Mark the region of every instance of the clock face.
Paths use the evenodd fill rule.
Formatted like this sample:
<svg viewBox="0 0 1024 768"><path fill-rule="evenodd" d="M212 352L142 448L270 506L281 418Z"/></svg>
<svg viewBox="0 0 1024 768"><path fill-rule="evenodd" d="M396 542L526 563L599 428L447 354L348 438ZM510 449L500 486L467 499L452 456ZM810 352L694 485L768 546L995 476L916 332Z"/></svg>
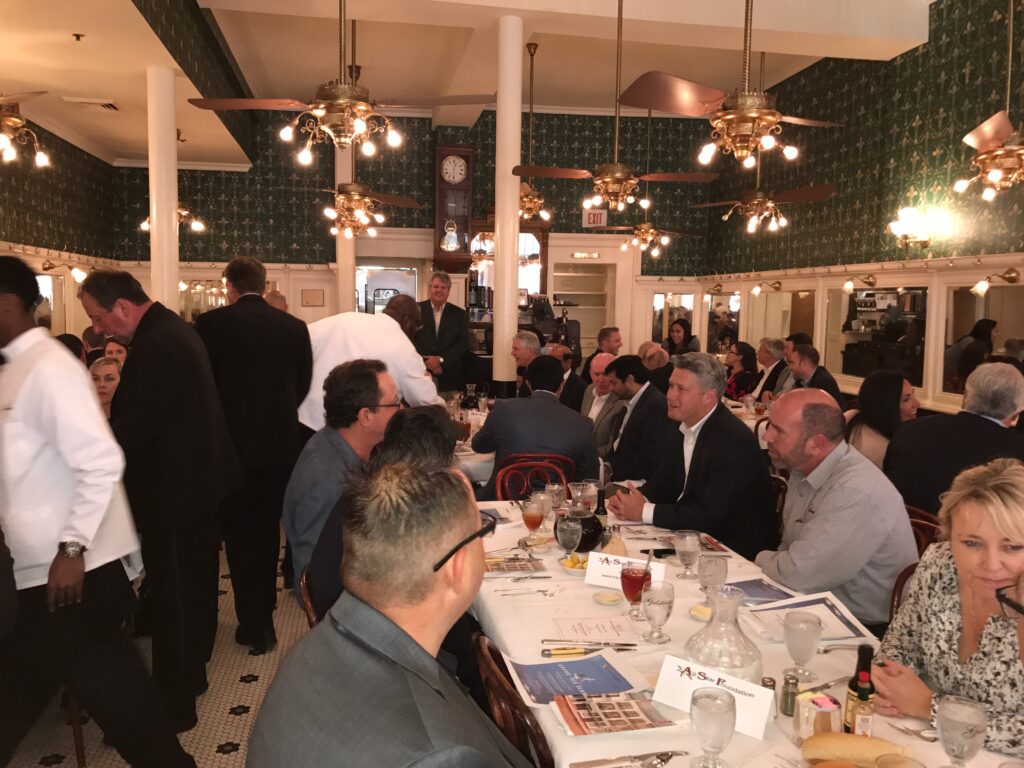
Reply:
<svg viewBox="0 0 1024 768"><path fill-rule="evenodd" d="M450 184L458 184L466 178L468 166L466 161L463 157L456 155L449 155L442 160L441 169L442 178Z"/></svg>

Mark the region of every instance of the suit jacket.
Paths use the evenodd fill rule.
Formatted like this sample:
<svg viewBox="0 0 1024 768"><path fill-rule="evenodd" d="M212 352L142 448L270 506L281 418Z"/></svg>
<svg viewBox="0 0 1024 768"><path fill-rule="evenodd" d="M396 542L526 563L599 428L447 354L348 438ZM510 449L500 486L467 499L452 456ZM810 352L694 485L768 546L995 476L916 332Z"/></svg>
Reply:
<svg viewBox="0 0 1024 768"><path fill-rule="evenodd" d="M670 362L654 370L649 372L649 379L654 386L663 394L667 394L670 377L675 365Z"/></svg>
<svg viewBox="0 0 1024 768"><path fill-rule="evenodd" d="M940 414L919 418L902 424L890 442L883 464L883 470L903 496L905 503L935 514L940 508L939 495L949 489L954 478L964 469L986 463L996 458L1011 458L1024 461L1024 437L1014 429L1003 427L981 416L965 411L952 415Z"/></svg>
<svg viewBox="0 0 1024 768"><path fill-rule="evenodd" d="M345 592L322 622L300 640L283 660L257 716L248 747L247 768L276 768L284 765L421 766L427 768L458 766L465 768L530 768L531 763L521 755L448 673L404 631L377 610Z"/></svg>
<svg viewBox="0 0 1024 768"><path fill-rule="evenodd" d="M837 382L829 371L823 366L819 365L815 370L808 381L796 384L798 386L808 388L817 388L823 390L834 398L842 411L846 411L846 403L845 398L839 389Z"/></svg>
<svg viewBox="0 0 1024 768"><path fill-rule="evenodd" d="M595 356L603 351L599 348L598 348L588 356L583 363L580 376L584 383L588 385L593 383L590 374L590 367Z"/></svg>
<svg viewBox="0 0 1024 768"><path fill-rule="evenodd" d="M310 388L312 373L312 352L308 330L303 322L269 305L260 295L244 295L233 304L201 314L193 326L206 346L223 409L239 460L244 467L257 467L294 464L301 448L297 410Z"/></svg>
<svg viewBox="0 0 1024 768"><path fill-rule="evenodd" d="M483 426L473 438L472 447L477 452L496 452L494 471L481 493L480 499L494 499L496 495L495 481L498 470L505 458L515 453L549 453L567 456L576 463L576 479L597 478L599 470L597 449L591 423L587 418L561 404L551 392L537 391L529 397L497 400L488 415Z"/></svg>
<svg viewBox="0 0 1024 768"><path fill-rule="evenodd" d="M771 368L760 371L758 382L760 384L760 377L768 376L758 395L758 400L763 400L765 392L770 392L775 396L779 394L782 387L785 383L792 375L784 359L780 359Z"/></svg>
<svg viewBox="0 0 1024 768"><path fill-rule="evenodd" d="M672 429L659 447L662 458L656 471L642 489L644 496L655 505L653 523L659 527L697 530L710 534L746 558L753 559L759 551L775 549L779 541L780 522L775 509L775 496L767 465L762 456L757 440L749 428L719 403L701 428L693 451L688 477L684 470L683 436L679 429Z"/></svg>
<svg viewBox="0 0 1024 768"><path fill-rule="evenodd" d="M14 628L16 621L18 606L18 598L16 584L13 570L14 566L9 549L6 544L2 530L0 530L0 640L8 635Z"/></svg>
<svg viewBox="0 0 1024 768"><path fill-rule="evenodd" d="M453 304L446 302L442 310L439 327L435 328L433 311L430 300L419 302L422 327L417 333L414 340L417 351L424 356L444 356L441 375L437 378L437 387L439 391L461 390L464 382L463 367L463 357L468 350L469 327L467 314L465 310Z"/></svg>
<svg viewBox="0 0 1024 768"><path fill-rule="evenodd" d="M163 531L180 521L195 520L214 514L223 498L242 485L242 475L229 432L206 350L198 335L177 314L155 302L139 321L111 408L111 426L127 458L124 483L139 532Z"/></svg>
<svg viewBox="0 0 1024 768"><path fill-rule="evenodd" d="M607 459L612 468L615 481L647 479L651 477L661 459L662 441L667 429L676 423L668 419L666 397L655 387L650 384L642 394L625 424L618 447L611 452ZM622 414L617 419L621 425Z"/></svg>
<svg viewBox="0 0 1024 768"><path fill-rule="evenodd" d="M618 423L616 418L625 406L624 401L619 400L614 393L610 393L593 423L593 428L599 456L604 459L611 453L614 436L614 429ZM581 414L588 418L595 399L593 383L586 388L581 408Z"/></svg>
<svg viewBox="0 0 1024 768"><path fill-rule="evenodd" d="M582 405L584 396L587 386L578 375L574 371L570 371L568 377L564 379L559 395L559 401L573 410L579 412Z"/></svg>

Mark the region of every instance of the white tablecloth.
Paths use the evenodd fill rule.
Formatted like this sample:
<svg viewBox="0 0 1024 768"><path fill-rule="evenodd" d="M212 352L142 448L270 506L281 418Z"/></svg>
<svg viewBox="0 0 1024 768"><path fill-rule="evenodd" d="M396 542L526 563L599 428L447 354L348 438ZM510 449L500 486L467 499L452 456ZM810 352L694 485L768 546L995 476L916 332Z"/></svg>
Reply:
<svg viewBox="0 0 1024 768"><path fill-rule="evenodd" d="M495 453L474 453L467 443L465 447L460 445L456 451L457 466L469 479L474 484L485 484L490 477L494 467Z"/></svg>
<svg viewBox="0 0 1024 768"><path fill-rule="evenodd" d="M556 597L528 596L501 596L494 590L513 586L507 578L485 580L473 608L486 634L511 658L528 662L546 661L540 655L542 637L558 637L555 618L588 618L625 614L627 607L624 601L611 607L598 604L591 596L601 589L584 584L583 578L565 573L556 562L561 551L553 545L550 552L536 555L545 560L551 579L536 579L515 583L515 587L558 590ZM674 726L640 732L579 737L568 736L548 707L533 709L551 747L556 767L567 768L571 762L675 749L688 751L691 756L674 758L669 764L673 768L685 767L700 750L685 713L664 708L664 714L677 722ZM696 581L675 579L676 566L669 564L668 576L675 588L676 606L664 630L673 638L666 646L641 643L639 650L620 655L654 685L666 652L681 656L686 640L704 625L689 615L689 607L703 599ZM763 742L736 733L722 757L733 768L787 768L787 764L772 757L773 751L793 748L791 742L791 718L781 718L768 726ZM887 719L876 715L874 735L912 748L915 757L929 767L949 764L938 742L931 744L897 732L886 724ZM819 683L852 674L857 663L855 650L838 650L817 656L808 665L819 677ZM499 526L494 536L485 540L485 550L495 550L512 545L528 532L519 520L518 509L504 502L481 502L481 506L497 507L516 522ZM781 690L783 669L792 665L784 645L764 643L753 637L763 656L764 675L774 677ZM729 582L762 575L758 566L736 555L729 556ZM971 768L993 767L1011 758L984 752L970 762ZM640 556L639 549L659 545L652 542L630 540L627 527L623 537L630 554ZM845 681L830 692L841 701L845 701ZM634 625L640 634L649 628L644 622ZM926 727L919 721L896 721L917 727Z"/></svg>

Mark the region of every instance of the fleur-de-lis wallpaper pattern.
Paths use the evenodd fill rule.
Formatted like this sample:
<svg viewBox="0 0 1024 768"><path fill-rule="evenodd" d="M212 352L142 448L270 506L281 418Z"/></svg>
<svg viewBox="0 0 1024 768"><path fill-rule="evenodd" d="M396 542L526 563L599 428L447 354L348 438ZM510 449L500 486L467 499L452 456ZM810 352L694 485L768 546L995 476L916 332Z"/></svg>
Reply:
<svg viewBox="0 0 1024 768"><path fill-rule="evenodd" d="M644 274L707 274L904 258L885 228L901 206L948 205L961 228L956 236L923 252L940 256L1005 252L1024 248L1024 196L1017 188L986 204L973 189L962 197L951 193L953 180L969 173L971 150L960 142L963 135L1003 106L1006 45L1005 0L939 0L931 5L930 42L887 63L825 59L774 88L782 113L842 122L838 129L784 127L783 140L801 148L801 158L788 164L775 151L765 156L761 186L776 191L822 182L836 183L838 194L826 203L789 205L790 226L777 234L746 235L741 219L720 220L725 209L692 209L694 203L733 198L753 186L753 173L741 170L731 157L718 157L710 169L722 175L711 184L651 184L651 219L657 226L704 231L707 237L677 237L658 261L644 256ZM332 149L320 145L312 168L303 168L294 161L296 146L281 142L276 134L289 115L254 113L250 172L182 171L178 198L211 225L207 235L180 234L181 261L224 260L235 254L255 255L268 261L325 262L333 258L333 243L322 210L331 196L312 190L333 186ZM53 155L53 167L39 172L24 161L0 168L0 239L131 260L148 259L148 238L136 228L148 211L146 170L112 168L43 131L40 135ZM472 128L432 127L428 118L395 118L406 140L400 149L382 148L375 158L358 157L357 178L379 192L412 196L422 203L422 210L386 209L388 227L432 227L435 149L439 143L474 146L474 214L493 206L495 114L486 110ZM609 117L537 114L534 129L533 163L592 169L612 159L613 120ZM653 119L651 171L699 170L695 157L711 131L705 120ZM580 202L591 186L585 181L535 179L534 184L555 211L552 232L581 232ZM620 129L620 160L640 171L646 169L647 118L623 118ZM1018 75L1012 92L1011 118L1024 119L1024 76ZM609 224L632 224L643 217L636 208L609 215ZM163 18L156 0L135 0L149 20ZM1024 72L1024 42L1015 46L1014 72ZM186 53L196 70L211 54ZM201 92L222 95L213 79L200 87ZM182 28L170 14L160 27ZM177 44L187 48L187 37L175 32Z"/></svg>

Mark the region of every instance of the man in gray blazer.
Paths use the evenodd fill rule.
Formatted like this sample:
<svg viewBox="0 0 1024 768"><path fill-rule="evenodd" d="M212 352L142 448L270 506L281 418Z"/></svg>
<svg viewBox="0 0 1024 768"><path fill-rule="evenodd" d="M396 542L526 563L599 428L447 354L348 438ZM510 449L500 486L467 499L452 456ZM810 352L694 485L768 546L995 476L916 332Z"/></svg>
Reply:
<svg viewBox="0 0 1024 768"><path fill-rule="evenodd" d="M419 766L423 768L529 768L530 762L516 750L436 659L442 639L477 596L484 570L483 536L493 531L493 520L483 525L465 477L450 469L431 471L409 464L397 463L371 468L350 483L343 496L349 510L343 524L343 593L323 621L298 642L283 661L258 714L248 746L247 768L326 765L377 766Z"/></svg>
<svg viewBox="0 0 1024 768"><path fill-rule="evenodd" d="M585 391L580 413L592 421L599 458L605 459L611 452L614 439L614 429L616 422L616 416L625 406L625 402L619 399L611 389L611 385L605 373L608 364L614 359L614 355L607 353L600 353L592 359L590 371L593 382Z"/></svg>

